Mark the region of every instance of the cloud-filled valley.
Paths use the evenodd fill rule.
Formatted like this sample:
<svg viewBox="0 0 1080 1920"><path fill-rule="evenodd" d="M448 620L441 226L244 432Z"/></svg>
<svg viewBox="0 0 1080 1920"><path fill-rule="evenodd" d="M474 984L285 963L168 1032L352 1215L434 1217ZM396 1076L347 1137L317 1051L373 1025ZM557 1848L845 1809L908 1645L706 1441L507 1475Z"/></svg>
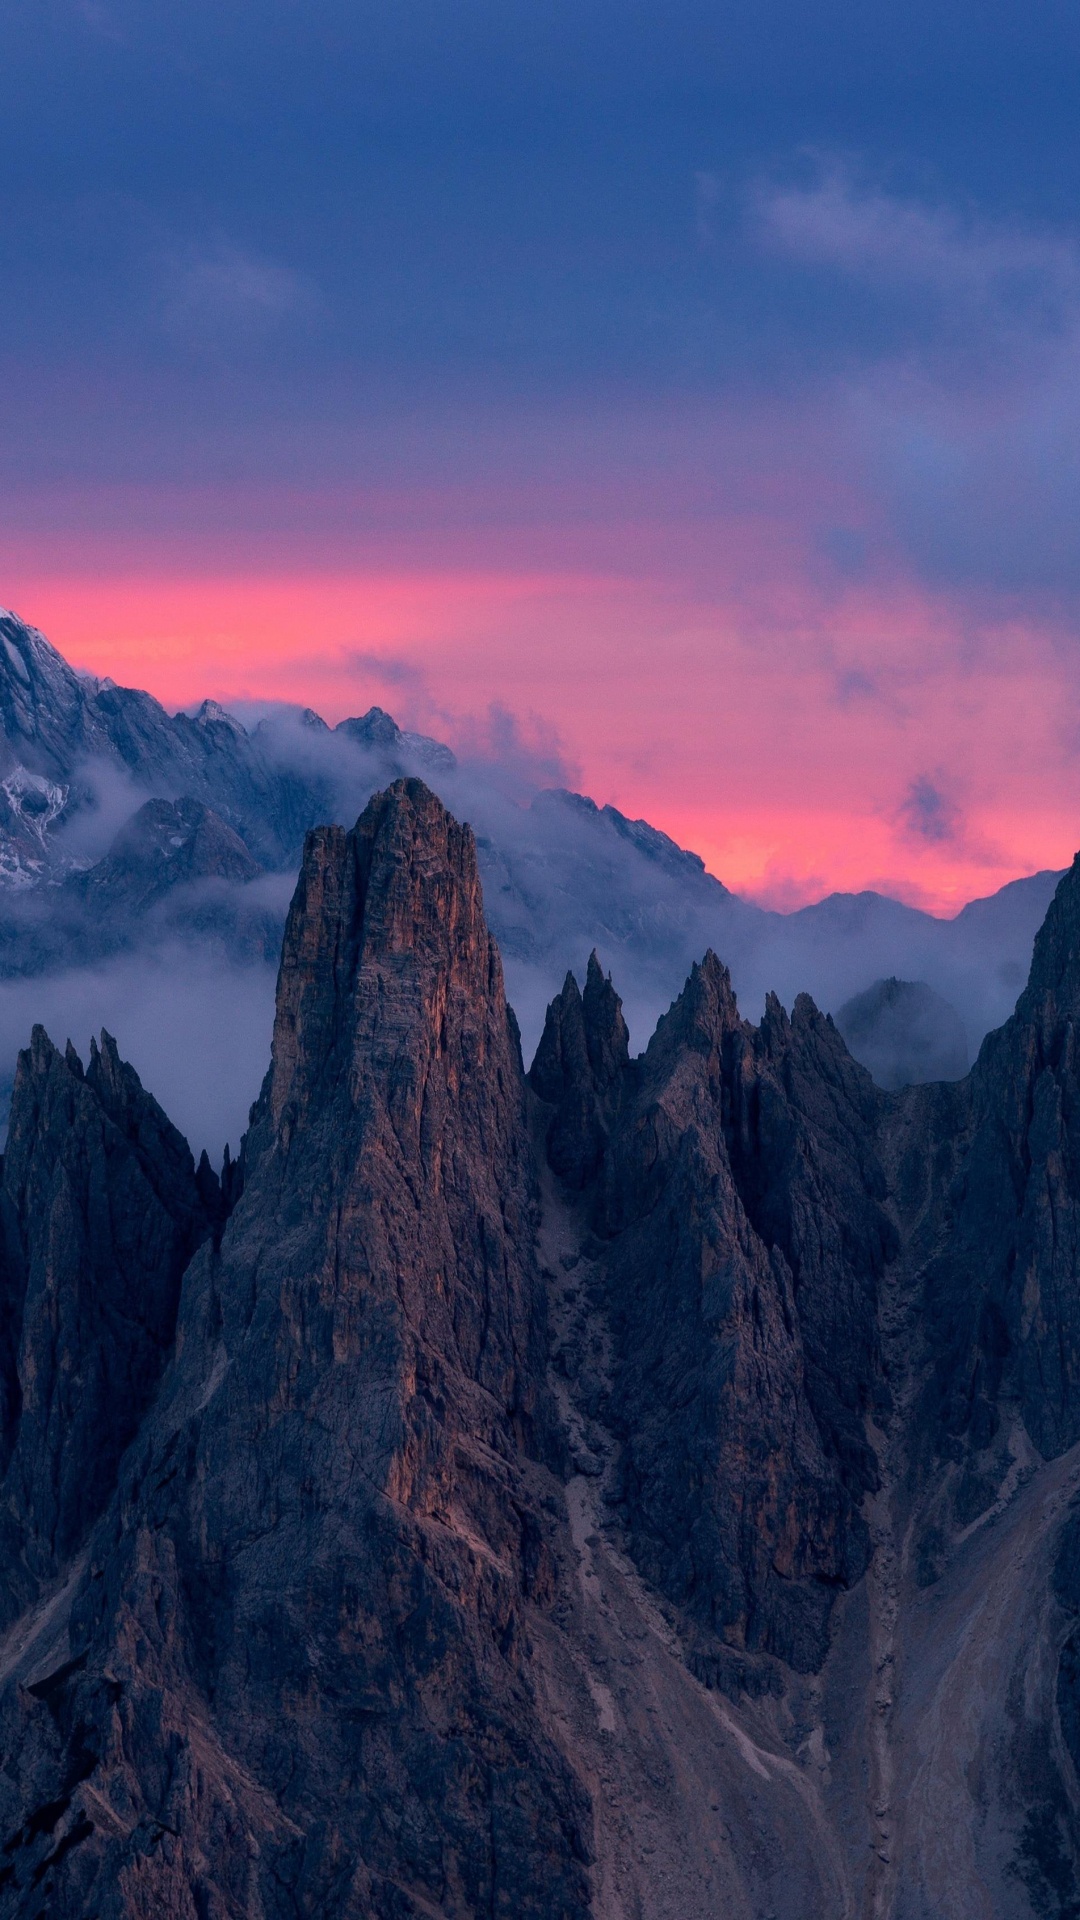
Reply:
<svg viewBox="0 0 1080 1920"><path fill-rule="evenodd" d="M8 616L0 678L6 745L5 908L0 933L0 1077L7 1086L34 1020L85 1054L91 1033L105 1026L191 1140L219 1159L226 1140L235 1148L268 1063L276 962L304 832L321 820L354 821L373 791L403 774L420 775L476 834L487 915L498 940L528 1062L546 1011L569 969L581 980L594 947L622 993L634 1049L643 1048L696 961L711 947L730 969L743 1014L757 1021L770 991L789 1007L801 991L832 1013L880 979L922 981L956 1011L972 1058L985 1032L1006 1018L1026 977L1032 942L1057 876L1036 874L944 921L878 894L835 895L789 914L767 911L728 890L699 859L650 826L566 789L539 784L546 770L510 727L487 734L483 757L457 758L436 740L400 729L380 708L331 730L313 712L265 706L242 723L211 703L174 719L146 697L75 675L45 640Z"/></svg>

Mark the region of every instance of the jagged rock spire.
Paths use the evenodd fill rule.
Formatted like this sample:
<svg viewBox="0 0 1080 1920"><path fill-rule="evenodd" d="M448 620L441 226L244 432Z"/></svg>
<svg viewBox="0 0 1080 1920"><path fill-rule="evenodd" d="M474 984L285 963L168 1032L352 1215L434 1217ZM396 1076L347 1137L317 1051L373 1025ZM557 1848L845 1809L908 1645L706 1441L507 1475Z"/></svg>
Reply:
<svg viewBox="0 0 1080 1920"><path fill-rule="evenodd" d="M572 972L568 972L561 992L549 1005L543 1031L529 1075L529 1084L541 1099L557 1108L547 1129L547 1151L551 1166L571 1187L584 1188L599 1167L607 1134L606 1110L629 1058L628 1035L620 1000L593 949L588 962L584 997Z"/></svg>
<svg viewBox="0 0 1080 1920"><path fill-rule="evenodd" d="M589 1064L598 1088L610 1087L629 1060L629 1037L622 1011L622 1003L612 984L610 974L605 978L595 948L590 954L582 1003L584 1027Z"/></svg>
<svg viewBox="0 0 1080 1920"><path fill-rule="evenodd" d="M630 1061L618 999L596 960L553 1001L526 1097L497 955L484 922L471 837L420 783L397 782L356 823L309 839L282 960L273 1061L238 1163L195 1172L107 1038L83 1066L34 1034L5 1165L0 1371L10 1463L0 1520L23 1527L0 1562L31 1606L4 1640L0 1712L0 1905L16 1919L187 1920L194 1911L327 1920L582 1920L597 1912L774 1913L824 1920L849 1909L952 1911L978 1883L994 1911L1055 1910L1080 1873L1074 1804L1080 1749L1080 1552L1075 1512L1080 1244L1080 867L1063 881L1018 1009L962 1084L879 1091L809 997L742 1020L721 961L706 954L641 1058ZM70 1505L73 1460L122 1443L108 1419L128 1403L82 1367L104 1308L132 1352L191 1188L220 1213L184 1274L173 1356L126 1450L84 1511ZM531 1129L546 1122L550 1158L579 1194L533 1174ZM128 1283L152 1257L148 1305Z"/></svg>
<svg viewBox="0 0 1080 1920"><path fill-rule="evenodd" d="M523 1608L551 1593L551 1517L539 1499L551 1442L531 1158L521 1071L496 949L485 926L472 837L419 781L402 781L374 798L352 832L328 828L309 836L283 949L271 1070L245 1142L245 1185L217 1249L204 1246L185 1276L175 1359L109 1522L109 1582L86 1585L77 1603L77 1666L64 1682L63 1727L80 1727L83 1773L34 1696L18 1728L0 1724L6 1754L17 1744L46 1801L92 1770L84 1793L121 1810L106 1823L76 1807L78 1848L65 1860L52 1910L66 1919L94 1910L179 1916L239 1885L252 1914L505 1913L521 1920L586 1920L586 1796L542 1724L528 1684ZM33 1832L13 1869L26 1889L53 1840ZM185 1759L164 1772L152 1728L178 1730ZM138 1902L123 1903L132 1856L138 1859ZM169 1846L142 1844L168 1828Z"/></svg>
<svg viewBox="0 0 1080 1920"><path fill-rule="evenodd" d="M209 1228L189 1149L104 1032L85 1072L70 1041L62 1057L39 1025L18 1063L0 1191L3 1238L0 1265L0 1321L4 1334L0 1381L3 1404L0 1506L0 1620L8 1618L77 1551L112 1491L119 1459L151 1399L171 1349L182 1271Z"/></svg>

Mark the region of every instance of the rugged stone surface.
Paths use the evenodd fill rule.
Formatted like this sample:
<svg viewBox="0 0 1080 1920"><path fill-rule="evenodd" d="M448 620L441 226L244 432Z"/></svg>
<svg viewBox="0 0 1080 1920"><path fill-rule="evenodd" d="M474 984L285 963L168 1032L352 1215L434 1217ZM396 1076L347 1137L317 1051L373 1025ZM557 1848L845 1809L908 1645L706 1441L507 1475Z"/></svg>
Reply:
<svg viewBox="0 0 1080 1920"><path fill-rule="evenodd" d="M555 1106L545 1142L551 1167L576 1189L586 1186L601 1164L611 1111L621 1073L629 1059L628 1035L618 995L603 974L594 949L589 959L583 996L572 973L568 973L561 994L551 1003L537 1052L529 1074L529 1083L540 1099Z"/></svg>
<svg viewBox="0 0 1080 1920"><path fill-rule="evenodd" d="M1075 864L1056 894L1036 943L1029 983L1010 1022L986 1039L968 1081L931 1108L932 1161L915 1171L903 1194L909 1210L931 1203L940 1244L929 1254L923 1278L935 1352L935 1382L944 1430L956 1447L982 1454L995 1443L1004 1408L1016 1410L1032 1443L1049 1458L1080 1440L1080 1134L1076 1034L1080 1011L1080 865ZM973 1487L964 1497L967 1504L977 1497Z"/></svg>
<svg viewBox="0 0 1080 1920"><path fill-rule="evenodd" d="M41 1692L21 1691L5 1730L49 1808L82 1783L64 1814L62 1859L52 1830L29 1831L7 1787L14 1846L10 1910L32 1912L45 1884L55 1912L332 1914L584 1915L588 1801L540 1721L529 1682L523 1607L551 1590L544 1460L560 1458L543 1373L544 1312L533 1251L534 1197L521 1068L495 948L483 921L472 839L419 783L403 783L373 802L352 834L328 828L311 836L285 938L271 1071L246 1144L244 1189L216 1254L207 1246L186 1274L175 1365L90 1553L105 1575L77 1587L67 1630L76 1665Z"/></svg>
<svg viewBox="0 0 1080 1920"><path fill-rule="evenodd" d="M28 883L72 864L57 830L93 802L94 770L107 767L131 780L133 790L210 807L242 839L261 866L294 865L306 829L333 810L333 786L328 767L308 761L303 752L284 753L280 730L266 722L249 732L215 701L205 700L193 715L168 713L152 695L74 671L44 636L11 612L0 611L0 830L8 828L9 839L0 846L0 878ZM338 733L369 750L373 773L389 777L410 761L444 771L454 763L449 750L424 736L404 732L379 708L342 723ZM316 715L309 715L317 730L330 733Z"/></svg>
<svg viewBox="0 0 1080 1920"><path fill-rule="evenodd" d="M752 1920L1075 1920L1080 1879L1080 1299L1077 1023L1080 1016L1080 862L1058 887L1016 1012L961 1082L881 1091L807 996L744 1021L724 966L709 952L639 1058L631 1060L618 996L596 959L553 1000L528 1082L481 900L473 838L417 780L375 796L354 829L313 832L285 931L271 1066L238 1163L200 1169L107 1044L83 1072L38 1033L22 1070L3 1182L4 1591L11 1597L0 1653L0 1913L18 1916L380 1920L708 1920L727 1912Z"/></svg>
<svg viewBox="0 0 1080 1920"><path fill-rule="evenodd" d="M609 1247L605 1264L615 1351L611 1418L622 1443L623 1496L635 1553L648 1577L725 1646L772 1652L802 1671L820 1665L832 1595L862 1571L867 1541L857 1502L876 1475L863 1424L873 1396L874 1284L894 1235L880 1208L885 1183L866 1136L877 1114L874 1092L828 1023L801 1001L791 1024L773 1002L758 1033L740 1020L727 973L710 953L658 1029L641 1063L611 1065L623 1084L606 1095L616 1118L598 1184L592 1220ZM552 1009L538 1058L551 1058L574 1001L567 988Z"/></svg>
<svg viewBox="0 0 1080 1920"><path fill-rule="evenodd" d="M67 884L84 901L92 894L100 894L107 911L144 911L173 887L214 878L243 884L256 878L261 869L237 834L209 808L191 799L147 801L122 828L105 859Z"/></svg>
<svg viewBox="0 0 1080 1920"><path fill-rule="evenodd" d="M112 1492L121 1454L137 1430L171 1351L182 1272L209 1229L190 1151L104 1034L85 1071L71 1047L62 1057L38 1027L29 1050L20 1056L0 1188L3 1240L0 1273L0 1397L0 1624L9 1622L77 1552Z"/></svg>
<svg viewBox="0 0 1080 1920"><path fill-rule="evenodd" d="M823 1802L839 1836L858 1829L866 1779L870 1867L853 1850L845 1890L809 1910L895 1915L1070 1914L1080 1881L1080 1802L1073 1750L1077 1709L1075 1525L1060 1533L1080 1480L1077 1199L1075 1026L1080 1008L1080 865L1061 884L1036 947L1029 987L966 1081L884 1096L849 1056L837 1029L803 996L789 1019L774 999L757 1030L740 1020L724 969L709 955L650 1043L607 1092L608 1133L578 1206L590 1310L560 1354L580 1416L580 1472L600 1474L640 1572L677 1607L684 1653L693 1670L744 1701L782 1696L802 1736L809 1780L818 1751ZM556 1121L570 1108L550 1063L567 1062L580 1100L589 1092L570 986L553 1005L531 1083L549 1100L548 1154L567 1191ZM604 1364L591 1366L574 1348L594 1344L603 1330ZM963 1763L948 1765L961 1724ZM820 1676L800 1695L797 1673Z"/></svg>

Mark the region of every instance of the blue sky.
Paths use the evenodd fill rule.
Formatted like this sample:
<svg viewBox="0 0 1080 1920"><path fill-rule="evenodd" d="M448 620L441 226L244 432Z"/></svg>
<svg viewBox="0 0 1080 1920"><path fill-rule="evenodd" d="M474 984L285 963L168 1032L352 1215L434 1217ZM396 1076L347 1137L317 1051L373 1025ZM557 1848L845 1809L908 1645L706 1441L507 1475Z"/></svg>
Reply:
<svg viewBox="0 0 1080 1920"><path fill-rule="evenodd" d="M840 671L854 728L860 687L880 687L891 657L895 608L922 600L925 649L940 648L943 619L963 673L1007 621L1024 626L1015 643L1070 661L1080 581L1077 517L1080 321L1080 12L1063 4L835 5L371 5L11 0L0 18L0 285L0 558L14 590L45 607L59 577L193 573L437 567L642 577L644 598L684 593L752 632L766 668L789 646L798 605L819 639L830 602L861 594L870 651ZM569 691L557 673L518 689L510 634L505 687L566 733ZM912 718L894 781L937 779ZM211 679L219 666L210 629L189 639ZM968 757L1002 752L997 736L972 735ZM1074 805L1065 749L1057 808Z"/></svg>

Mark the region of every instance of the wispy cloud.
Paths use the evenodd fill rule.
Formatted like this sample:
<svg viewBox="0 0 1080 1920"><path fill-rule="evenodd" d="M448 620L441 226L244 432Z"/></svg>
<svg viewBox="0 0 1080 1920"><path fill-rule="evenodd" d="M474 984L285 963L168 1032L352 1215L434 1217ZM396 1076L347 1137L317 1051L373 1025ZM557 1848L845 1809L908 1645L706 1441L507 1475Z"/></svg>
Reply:
<svg viewBox="0 0 1080 1920"><path fill-rule="evenodd" d="M502 785L530 787L572 787L581 780L581 764L569 756L557 728L548 720L532 711L522 717L498 701L491 703L484 714L477 716L445 716L456 748L463 757L482 767Z"/></svg>
<svg viewBox="0 0 1080 1920"><path fill-rule="evenodd" d="M1077 423L1080 418L1080 240L1070 231L985 215L965 205L896 194L866 183L850 165L824 160L804 183L758 181L749 197L749 219L759 250L793 271L830 282L825 308L845 345L828 378L835 462L875 498L882 538L865 547L865 565L913 565L922 578L960 590L1037 596L1038 603L1077 602L1080 556L1076 530ZM859 580L859 549L829 528L817 544L838 578Z"/></svg>
<svg viewBox="0 0 1080 1920"><path fill-rule="evenodd" d="M162 261L160 280L165 324L172 332L207 334L273 328L289 319L309 317L320 309L318 289L305 275L220 237L212 241L169 251Z"/></svg>
<svg viewBox="0 0 1080 1920"><path fill-rule="evenodd" d="M963 834L964 820L962 810L937 779L923 773L911 781L898 810L898 821L907 837L935 846L956 844Z"/></svg>
<svg viewBox="0 0 1080 1920"><path fill-rule="evenodd" d="M901 841L928 854L945 854L965 861L973 867L991 869L999 866L1002 859L1002 848L969 820L967 811L958 798L953 784L943 769L922 773L911 779L893 816L893 823Z"/></svg>
<svg viewBox="0 0 1080 1920"><path fill-rule="evenodd" d="M895 297L899 291L961 306L964 312L1056 330L1072 327L1080 316L1080 251L1070 238L1031 227L1014 220L990 220L971 211L892 194L861 184L849 167L834 161L823 163L810 184L786 185L758 181L750 196L751 219L762 243L808 265L827 268Z"/></svg>
<svg viewBox="0 0 1080 1920"><path fill-rule="evenodd" d="M358 674L390 688L399 689L411 693L427 695L427 676L422 668L404 656L384 655L372 651L348 648L342 656L344 665Z"/></svg>

